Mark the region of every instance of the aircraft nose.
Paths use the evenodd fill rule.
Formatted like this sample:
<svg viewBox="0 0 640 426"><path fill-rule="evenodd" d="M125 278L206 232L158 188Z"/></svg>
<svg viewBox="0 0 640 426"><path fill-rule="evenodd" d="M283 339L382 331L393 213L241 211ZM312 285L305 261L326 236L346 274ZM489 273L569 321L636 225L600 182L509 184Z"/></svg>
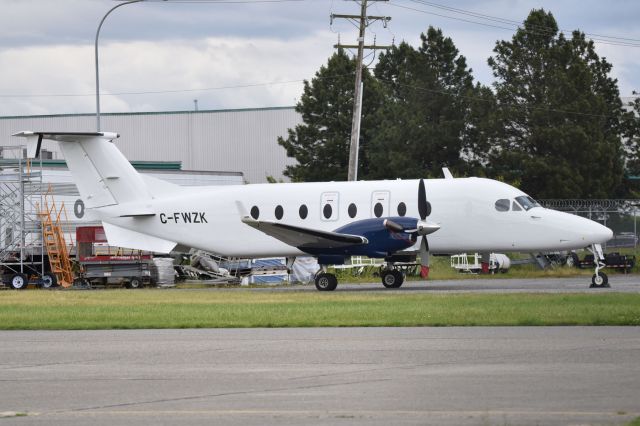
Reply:
<svg viewBox="0 0 640 426"><path fill-rule="evenodd" d="M583 230L583 237L586 242L593 244L601 244L606 242L613 237L613 232L609 227L604 226L599 223L589 219L581 218L581 226Z"/></svg>
<svg viewBox="0 0 640 426"><path fill-rule="evenodd" d="M613 231L609 228L598 223L595 223L595 229L591 232L593 232L594 238L596 243L604 243L608 241L613 238Z"/></svg>

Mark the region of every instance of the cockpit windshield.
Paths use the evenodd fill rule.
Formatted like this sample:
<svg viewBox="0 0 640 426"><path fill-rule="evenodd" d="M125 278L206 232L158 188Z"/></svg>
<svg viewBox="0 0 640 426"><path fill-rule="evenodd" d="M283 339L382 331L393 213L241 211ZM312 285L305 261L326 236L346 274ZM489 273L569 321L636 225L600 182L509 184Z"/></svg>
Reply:
<svg viewBox="0 0 640 426"><path fill-rule="evenodd" d="M516 201L523 207L525 211L527 211L535 207L541 207L539 203L529 196L520 196L515 198Z"/></svg>

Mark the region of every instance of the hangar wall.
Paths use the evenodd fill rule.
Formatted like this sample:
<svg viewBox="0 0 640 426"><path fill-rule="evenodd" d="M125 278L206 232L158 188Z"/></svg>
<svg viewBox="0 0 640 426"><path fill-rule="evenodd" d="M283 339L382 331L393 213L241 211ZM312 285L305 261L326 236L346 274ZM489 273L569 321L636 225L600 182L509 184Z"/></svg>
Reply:
<svg viewBox="0 0 640 426"><path fill-rule="evenodd" d="M227 171L242 172L249 183L266 182L266 177L284 178L282 173L286 165L295 164L295 160L287 158L285 149L277 144L277 136L286 136L287 130L301 123L301 118L292 106L258 109L196 111L147 113L118 113L101 115L101 127L103 131L117 132L121 135L116 144L130 161L181 161L183 170ZM15 146L21 143L20 138L15 138L10 135L23 130L44 131L96 131L96 120L94 114L0 117L0 146ZM55 160L63 158L55 143L48 143L44 148L53 151Z"/></svg>

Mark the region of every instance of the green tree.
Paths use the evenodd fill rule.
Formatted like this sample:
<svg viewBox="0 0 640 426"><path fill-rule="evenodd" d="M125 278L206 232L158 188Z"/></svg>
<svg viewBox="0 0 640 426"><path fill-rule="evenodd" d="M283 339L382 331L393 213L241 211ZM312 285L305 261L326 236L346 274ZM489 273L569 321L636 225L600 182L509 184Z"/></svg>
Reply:
<svg viewBox="0 0 640 426"><path fill-rule="evenodd" d="M586 39L583 33L575 30L569 40L560 32L552 14L541 9L532 11L521 28L517 30L511 41L498 41L494 49L495 55L487 60L497 80L494 84L498 103L498 120L500 124L500 144L492 151L490 173L512 182L519 182L523 190L539 198L606 198L618 196L624 192L623 179L623 151L621 142L623 111L616 80L610 77L611 65L596 54L593 42Z"/></svg>
<svg viewBox="0 0 640 426"><path fill-rule="evenodd" d="M342 50L338 50L328 61L327 65L320 68L311 82L305 81L303 94L296 106L296 111L301 114L303 122L293 129L289 129L287 138L278 137L278 143L286 149L288 156L296 159L298 164L286 168L283 174L295 181L338 181L347 179L347 175L353 104L355 67L355 60L351 58ZM359 164L359 175L366 175L368 170L366 153L366 147L370 137L371 120L380 100L378 84L366 69L362 71L364 85Z"/></svg>
<svg viewBox="0 0 640 426"><path fill-rule="evenodd" d="M626 106L630 109L626 114L624 122L624 134L626 159L625 170L627 177L632 179L626 181L631 193L636 197L640 197L640 182L638 182L638 176L640 176L640 97L638 93L634 91L635 99Z"/></svg>
<svg viewBox="0 0 640 426"><path fill-rule="evenodd" d="M421 34L422 45L417 49L404 42L381 55L374 73L384 88L384 101L377 112L377 126L369 149L369 178L412 178L441 175L440 167L447 166L456 174L462 175L479 170L488 149L489 136L491 132L490 119L494 98L490 89L474 84L471 70L467 67L465 57L461 55L450 38L444 36L441 30L429 27L426 34Z"/></svg>

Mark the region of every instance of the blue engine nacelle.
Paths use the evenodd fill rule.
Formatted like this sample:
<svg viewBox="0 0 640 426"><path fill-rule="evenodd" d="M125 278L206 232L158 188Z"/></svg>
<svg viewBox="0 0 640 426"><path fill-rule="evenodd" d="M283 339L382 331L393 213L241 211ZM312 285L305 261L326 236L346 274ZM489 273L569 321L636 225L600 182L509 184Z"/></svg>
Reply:
<svg viewBox="0 0 640 426"><path fill-rule="evenodd" d="M415 230L419 219L406 217L392 217L388 218L380 218L366 219L350 223L333 231L338 233L363 236L368 239L368 244L348 246L338 248L304 249L311 254L317 256L320 264L339 264L344 263L344 258L352 256L366 256L372 258L383 258L412 246L416 243L415 233L406 232L406 230ZM386 227L384 223L387 219L402 227L402 231L394 231Z"/></svg>

